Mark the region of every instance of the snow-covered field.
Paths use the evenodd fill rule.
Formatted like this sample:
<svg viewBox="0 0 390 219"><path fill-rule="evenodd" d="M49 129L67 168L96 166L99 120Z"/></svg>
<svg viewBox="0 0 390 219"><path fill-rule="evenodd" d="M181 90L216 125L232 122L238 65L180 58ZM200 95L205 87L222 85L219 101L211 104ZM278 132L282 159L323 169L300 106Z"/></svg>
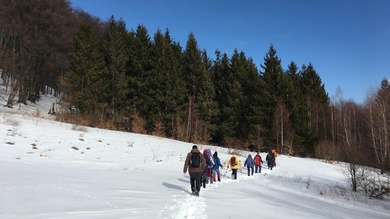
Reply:
<svg viewBox="0 0 390 219"><path fill-rule="evenodd" d="M17 106L11 110L0 106L0 218L10 219L15 218L140 218L207 218L211 219L246 218L382 218L390 218L390 203L367 199L362 196L351 196L345 178L341 172L339 165L325 163L320 160L291 157L280 155L277 160L277 167L272 171L263 168L262 174L248 177L245 170L238 173L238 180L230 180L230 172L222 171L222 182L214 183L201 190L199 198L190 195L189 175L182 172L185 156L190 151L193 144L145 135L112 131L73 125L54 121L46 114L55 98L43 97L37 105ZM201 151L206 148L217 151L222 162L230 158L230 150L212 146L198 145ZM239 157L242 163L249 152L243 152ZM3 106L5 99L1 98L0 102ZM348 189L336 189L341 186ZM260 154L265 160L265 153Z"/></svg>

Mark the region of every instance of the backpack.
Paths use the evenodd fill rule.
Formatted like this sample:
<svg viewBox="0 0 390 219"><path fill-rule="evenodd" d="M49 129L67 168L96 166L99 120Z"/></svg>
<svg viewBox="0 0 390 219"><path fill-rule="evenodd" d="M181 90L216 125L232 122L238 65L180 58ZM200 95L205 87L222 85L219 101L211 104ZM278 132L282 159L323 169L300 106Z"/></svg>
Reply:
<svg viewBox="0 0 390 219"><path fill-rule="evenodd" d="M201 161L200 157L200 153L192 153L190 161L190 167L195 168L201 167L200 166Z"/></svg>
<svg viewBox="0 0 390 219"><path fill-rule="evenodd" d="M233 166L237 165L236 162L236 158L235 157L231 157L230 161L230 165Z"/></svg>
<svg viewBox="0 0 390 219"><path fill-rule="evenodd" d="M254 158L254 163L256 166L260 165L261 160L260 162L260 156L258 155L257 154Z"/></svg>

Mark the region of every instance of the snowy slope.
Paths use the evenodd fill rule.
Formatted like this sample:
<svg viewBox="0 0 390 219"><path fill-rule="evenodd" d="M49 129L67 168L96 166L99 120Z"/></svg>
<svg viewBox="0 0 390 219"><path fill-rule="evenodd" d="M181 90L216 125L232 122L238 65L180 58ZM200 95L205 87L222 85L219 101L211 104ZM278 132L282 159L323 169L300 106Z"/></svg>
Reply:
<svg viewBox="0 0 390 219"><path fill-rule="evenodd" d="M238 180L230 180L230 172L222 171L222 182L217 182L201 190L200 197L190 196L189 175L182 173L184 159L193 144L145 135L112 131L72 125L53 121L46 114L55 98L45 96L37 105L21 106L21 110L0 108L0 218L140 218L207 218L211 219L230 218L389 218L390 204L357 196L351 196L339 166L325 163L320 160L282 156L278 156L278 165L273 171L264 169L262 174L248 177L245 170L238 174ZM229 160L229 149L200 145L201 152L205 147L217 152L222 161ZM244 152L240 158L242 163L249 152ZM40 117L33 116L39 107L41 113ZM336 189L336 186L344 187L348 190ZM261 156L265 160L265 152Z"/></svg>

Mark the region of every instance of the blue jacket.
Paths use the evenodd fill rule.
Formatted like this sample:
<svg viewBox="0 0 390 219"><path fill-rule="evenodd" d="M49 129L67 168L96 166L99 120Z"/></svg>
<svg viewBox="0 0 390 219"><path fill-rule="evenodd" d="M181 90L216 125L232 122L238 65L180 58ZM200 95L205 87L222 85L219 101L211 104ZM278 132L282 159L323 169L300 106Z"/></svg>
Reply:
<svg viewBox="0 0 390 219"><path fill-rule="evenodd" d="M222 167L220 160L217 156L213 156L215 164L213 168L214 169L216 170L220 168L218 167Z"/></svg>
<svg viewBox="0 0 390 219"><path fill-rule="evenodd" d="M250 167L254 167L254 162L252 158L251 154L249 154L244 163L244 168L246 166Z"/></svg>

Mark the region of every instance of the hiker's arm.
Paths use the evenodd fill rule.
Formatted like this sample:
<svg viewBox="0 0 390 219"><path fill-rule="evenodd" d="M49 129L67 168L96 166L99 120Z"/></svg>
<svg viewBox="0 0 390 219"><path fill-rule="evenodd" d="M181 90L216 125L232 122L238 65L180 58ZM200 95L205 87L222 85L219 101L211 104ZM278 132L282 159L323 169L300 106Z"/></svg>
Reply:
<svg viewBox="0 0 390 219"><path fill-rule="evenodd" d="M188 169L188 167L190 156L190 154L187 154L185 162L184 163L183 172L185 175Z"/></svg>

